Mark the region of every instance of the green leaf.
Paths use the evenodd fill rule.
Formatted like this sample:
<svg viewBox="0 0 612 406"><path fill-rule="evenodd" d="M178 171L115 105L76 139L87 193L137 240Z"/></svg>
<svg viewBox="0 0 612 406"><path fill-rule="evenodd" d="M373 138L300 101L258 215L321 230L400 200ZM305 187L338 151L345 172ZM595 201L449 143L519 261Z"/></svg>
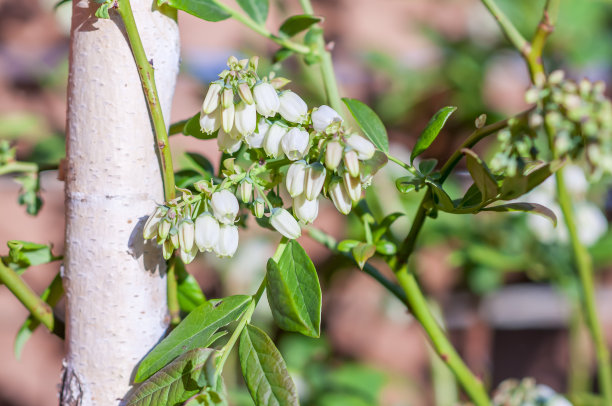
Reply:
<svg viewBox="0 0 612 406"><path fill-rule="evenodd" d="M188 136L192 136L198 139L206 140L207 139L213 139L217 137L217 132L213 132L212 134L207 134L201 131L201 127L199 122L200 118L200 113L196 113L195 115L188 120L183 129L183 135Z"/></svg>
<svg viewBox="0 0 612 406"><path fill-rule="evenodd" d="M479 188L474 182L468 189L458 205L458 208L476 208L480 207L483 201L482 194Z"/></svg>
<svg viewBox="0 0 612 406"><path fill-rule="evenodd" d="M197 393L203 388L209 386L214 386L214 350L205 348L197 348L186 352L156 373L145 382L135 388L122 402L127 406L145 406L178 405Z"/></svg>
<svg viewBox="0 0 612 406"><path fill-rule="evenodd" d="M374 176L381 168L387 164L388 159L385 153L377 149L371 159L360 162L360 173L366 178Z"/></svg>
<svg viewBox="0 0 612 406"><path fill-rule="evenodd" d="M373 110L361 101L355 99L343 98L343 101L353 116L364 133L376 147L386 153L390 152L389 151L388 136L385 128L381 120Z"/></svg>
<svg viewBox="0 0 612 406"><path fill-rule="evenodd" d="M166 4L172 7L186 12L204 20L214 22L224 20L232 16L231 15L218 6L214 0L158 0L157 2L159 6Z"/></svg>
<svg viewBox="0 0 612 406"><path fill-rule="evenodd" d="M294 51L286 48L282 48L275 52L275 53L272 58L274 63L280 63L294 54Z"/></svg>
<svg viewBox="0 0 612 406"><path fill-rule="evenodd" d="M422 160L419 164L419 170L422 174L426 176L430 174L435 168L437 164L437 159L426 159Z"/></svg>
<svg viewBox="0 0 612 406"><path fill-rule="evenodd" d="M199 306L205 303L206 299L196 279L186 271L184 264L181 259L175 256L175 270L177 281L177 290L179 306L182 311L189 313Z"/></svg>
<svg viewBox="0 0 612 406"><path fill-rule="evenodd" d="M17 272L20 273L29 267L46 263L61 259L61 257L57 257L52 254L52 246L50 245L40 244L18 240L12 240L7 242L9 253L7 258L9 266Z"/></svg>
<svg viewBox="0 0 612 406"><path fill-rule="evenodd" d="M109 8L109 4L107 3L103 3L105 4L101 4L99 8L96 10L95 15L97 18L104 19L108 19L110 18L108 10Z"/></svg>
<svg viewBox="0 0 612 406"><path fill-rule="evenodd" d="M286 37L291 37L307 29L313 25L317 23L322 21L322 18L309 15L295 15L290 17L284 21L279 29L279 35Z"/></svg>
<svg viewBox="0 0 612 406"><path fill-rule="evenodd" d="M397 248L396 244L385 239L381 239L376 242L376 252L377 252L382 255L393 255L397 252Z"/></svg>
<svg viewBox="0 0 612 406"><path fill-rule="evenodd" d="M470 174L481 193L484 202L496 197L499 193L499 187L489 170L479 157L472 151L468 149L464 149L461 151L465 154L467 167Z"/></svg>
<svg viewBox="0 0 612 406"><path fill-rule="evenodd" d="M455 212L455 207L452 200L448 194L442 189L442 187L434 183L428 183L431 189L433 197L433 201L436 207L443 211L448 212Z"/></svg>
<svg viewBox="0 0 612 406"><path fill-rule="evenodd" d="M337 248L340 252L349 252L356 246L361 242L357 240L348 239L344 240L343 240L338 243Z"/></svg>
<svg viewBox="0 0 612 406"><path fill-rule="evenodd" d="M207 347L219 337L214 336L216 331L239 318L251 300L251 296L237 295L221 299L208 301L195 309L165 338L143 359L138 368L134 382L141 382L153 374L173 359L188 350L199 347Z"/></svg>
<svg viewBox="0 0 612 406"><path fill-rule="evenodd" d="M395 212L388 215L377 225L373 228L372 233L372 237L374 241L378 241L389 229L394 222L401 217L405 215L400 212Z"/></svg>
<svg viewBox="0 0 612 406"><path fill-rule="evenodd" d="M361 242L359 244L352 248L352 253L355 260L362 270L368 259L372 257L376 252L376 246L372 244L369 244Z"/></svg>
<svg viewBox="0 0 612 406"><path fill-rule="evenodd" d="M520 174L512 177L505 178L502 183L501 188L501 198L504 200L510 200L515 199L527 193L546 180L546 179L563 166L564 162L560 161L554 161L554 162L539 165L532 168L523 175Z"/></svg>
<svg viewBox="0 0 612 406"><path fill-rule="evenodd" d="M40 324L40 322L34 317L31 314L25 321L17 333L14 345L15 358L19 359L21 355L24 346L27 341ZM58 273L41 296L41 299L45 301L52 308L57 304L63 295L64 292L60 273Z"/></svg>
<svg viewBox="0 0 612 406"><path fill-rule="evenodd" d="M175 181L176 187L184 189L190 187L195 183L206 178L202 176L202 174L192 169L183 169L175 173Z"/></svg>
<svg viewBox="0 0 612 406"><path fill-rule="evenodd" d="M417 191L425 185L425 179L418 176L412 175L409 175L396 179L395 183L397 190L401 193L408 193L413 191Z"/></svg>
<svg viewBox="0 0 612 406"><path fill-rule="evenodd" d="M212 177L215 171L213 166L211 162L204 156L198 153L190 152L186 152L185 155L187 157L194 168L203 175L208 176L208 178Z"/></svg>
<svg viewBox="0 0 612 406"><path fill-rule="evenodd" d="M552 221L555 226L557 225L557 220L556 216L553 211L542 205L536 203L520 202L510 203L491 207L487 207L480 210L483 211L508 212L519 211L531 213L540 215L545 217Z"/></svg>
<svg viewBox="0 0 612 406"><path fill-rule="evenodd" d="M314 265L302 247L294 240L290 240L285 248L278 263L271 258L268 262L267 269L267 295L274 319L279 327L288 331L294 331L312 337L318 337L320 333L321 305L322 296L317 273Z"/></svg>
<svg viewBox="0 0 612 406"><path fill-rule="evenodd" d="M249 324L240 334L239 355L243 376L256 406L299 406L296 387L287 370L284 360L272 341L262 330Z"/></svg>
<svg viewBox="0 0 612 406"><path fill-rule="evenodd" d="M439 110L430 120L428 124L418 138L411 155L411 165L415 158L424 152L433 142L436 138L450 116L458 107L448 106Z"/></svg>
<svg viewBox="0 0 612 406"><path fill-rule="evenodd" d="M256 22L261 25L262 25L266 22L268 14L269 4L268 0L236 0L240 7Z"/></svg>

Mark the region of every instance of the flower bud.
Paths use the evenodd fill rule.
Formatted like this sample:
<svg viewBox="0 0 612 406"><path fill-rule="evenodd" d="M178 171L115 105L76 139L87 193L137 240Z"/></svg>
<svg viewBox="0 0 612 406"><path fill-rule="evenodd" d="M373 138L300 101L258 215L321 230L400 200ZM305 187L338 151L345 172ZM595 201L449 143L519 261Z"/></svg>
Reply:
<svg viewBox="0 0 612 406"><path fill-rule="evenodd" d="M208 114L201 113L199 122L202 131L206 134L211 134L216 131L220 128L221 124L220 110L217 109L212 112Z"/></svg>
<svg viewBox="0 0 612 406"><path fill-rule="evenodd" d="M304 157L308 151L309 147L309 134L304 130L300 128L292 128L283 138L281 142L282 148L288 159L295 161Z"/></svg>
<svg viewBox="0 0 612 406"><path fill-rule="evenodd" d="M342 118L336 111L330 107L325 105L322 105L314 110L311 115L312 124L316 132L323 132L333 123L342 123Z"/></svg>
<svg viewBox="0 0 612 406"><path fill-rule="evenodd" d="M306 171L305 183L304 188L304 192L306 199L311 200L315 200L319 195L321 191L325 181L326 175L326 171L323 165L318 162L315 162L308 167Z"/></svg>
<svg viewBox="0 0 612 406"><path fill-rule="evenodd" d="M325 165L329 170L333 171L337 168L340 163L342 159L343 153L343 148L341 144L337 141L331 141L327 143L325 154Z"/></svg>
<svg viewBox="0 0 612 406"><path fill-rule="evenodd" d="M180 242L178 234L178 230L176 227L172 227L169 234L169 241L171 242L174 249L178 249L180 246Z"/></svg>
<svg viewBox="0 0 612 406"><path fill-rule="evenodd" d="M178 228L178 233L179 243L180 249L187 252L191 252L194 242L194 237L195 231L194 222L189 218L185 218L179 223Z"/></svg>
<svg viewBox="0 0 612 406"><path fill-rule="evenodd" d="M252 92L247 83L241 83L238 85L238 89L240 97L246 104L251 105L254 103L253 96Z"/></svg>
<svg viewBox="0 0 612 406"><path fill-rule="evenodd" d="M257 112L264 117L272 117L279 111L280 105L280 100L275 88L270 83L262 82L255 85L253 91Z"/></svg>
<svg viewBox="0 0 612 406"><path fill-rule="evenodd" d="M220 226L219 233L219 237L215 246L213 250L218 257L232 257L235 253L237 249L238 245L239 239L238 227L231 225L224 225L226 224Z"/></svg>
<svg viewBox="0 0 612 406"><path fill-rule="evenodd" d="M262 218L265 210L265 201L260 197L259 197L253 202L252 211L253 215L258 218Z"/></svg>
<svg viewBox="0 0 612 406"><path fill-rule="evenodd" d="M247 144L248 144L250 148L261 148L263 145L265 137L268 132L270 125L264 118L261 118L258 123L256 131L246 136L245 135L245 140Z"/></svg>
<svg viewBox="0 0 612 406"><path fill-rule="evenodd" d="M343 176L344 186L352 202L356 202L360 200L362 188L361 183L360 177L352 177L347 171Z"/></svg>
<svg viewBox="0 0 612 406"><path fill-rule="evenodd" d="M244 179L240 184L238 188L238 192L239 196L243 203L248 203L251 201L253 189L253 185L250 180L249 180Z"/></svg>
<svg viewBox="0 0 612 406"><path fill-rule="evenodd" d="M203 114L209 114L215 110L216 110L219 105L220 97L220 93L223 87L220 83L216 82L210 83L210 85L207 93L203 102L202 109Z"/></svg>
<svg viewBox="0 0 612 406"><path fill-rule="evenodd" d="M285 91L279 95L280 104L279 111L281 116L287 121L300 124L304 122L307 116L307 106L300 96L291 91Z"/></svg>
<svg viewBox="0 0 612 406"><path fill-rule="evenodd" d="M266 153L269 157L275 158L279 156L281 152L281 141L284 136L287 132L287 127L277 122L275 122L269 129L265 137L263 145L264 149Z"/></svg>
<svg viewBox="0 0 612 406"><path fill-rule="evenodd" d="M234 222L239 210L239 206L237 198L227 189L223 189L212 194L211 203L214 215L221 224L232 225Z"/></svg>
<svg viewBox="0 0 612 406"><path fill-rule="evenodd" d="M295 197L303 193L304 189L306 172L306 163L303 161L299 161L290 165L287 173L286 180L286 187L291 197Z"/></svg>
<svg viewBox="0 0 612 406"><path fill-rule="evenodd" d="M164 259L166 260L170 259L172 255L174 250L174 246L170 240L166 240L163 242L162 249L162 254Z"/></svg>
<svg viewBox="0 0 612 406"><path fill-rule="evenodd" d="M187 264L191 263L197 254L198 250L196 246L195 245L188 251L186 251L182 249L179 250L179 255L183 263Z"/></svg>
<svg viewBox="0 0 612 406"><path fill-rule="evenodd" d="M235 111L235 107L233 103L227 107L222 109L221 114L221 127L226 133L230 133L233 127L234 121Z"/></svg>
<svg viewBox="0 0 612 406"><path fill-rule="evenodd" d="M350 150L345 153L343 158L345 167L352 177L359 177L359 166L358 155L354 150Z"/></svg>
<svg viewBox="0 0 612 406"><path fill-rule="evenodd" d="M220 227L218 222L210 212L205 212L196 218L195 225L195 243L200 251L200 252L213 250L216 245L219 238L219 231Z"/></svg>
<svg viewBox="0 0 612 406"><path fill-rule="evenodd" d="M235 129L243 136L249 135L255 131L257 121L256 120L256 110L254 104L248 104L244 102L240 102L237 107L235 113Z"/></svg>
<svg viewBox="0 0 612 406"><path fill-rule="evenodd" d="M151 239L157 236L159 224L161 219L167 214L168 208L164 206L158 206L155 211L148 219L145 224L143 228L143 239Z"/></svg>
<svg viewBox="0 0 612 406"><path fill-rule="evenodd" d="M346 144L356 152L359 160L368 160L372 158L375 152L375 147L370 141L359 135L354 134L349 136L346 140Z"/></svg>
<svg viewBox="0 0 612 406"><path fill-rule="evenodd" d="M163 241L167 238L172 227L172 223L170 219L167 217L165 217L160 220L158 227L157 233L159 241Z"/></svg>
<svg viewBox="0 0 612 406"><path fill-rule="evenodd" d="M329 194L332 201L339 212L346 215L351 211L352 207L351 199L341 179L336 178L332 181L329 187Z"/></svg>
<svg viewBox="0 0 612 406"><path fill-rule="evenodd" d="M310 200L306 199L306 196L303 194L294 198L293 203L293 210L295 215L299 220L305 224L312 223L316 218L318 214L319 204L318 199Z"/></svg>
<svg viewBox="0 0 612 406"><path fill-rule="evenodd" d="M301 229L298 223L292 215L288 211L283 208L274 208L270 217L270 224L281 234L287 238L291 239L295 239L301 236Z"/></svg>
<svg viewBox="0 0 612 406"><path fill-rule="evenodd" d="M230 88L225 88L223 91L221 98L221 105L223 109L229 108L229 107L233 105L234 95L233 90Z"/></svg>
<svg viewBox="0 0 612 406"><path fill-rule="evenodd" d="M232 154L239 150L242 144L242 142L239 138L237 139L232 136L221 129L219 129L217 136L218 149L229 154Z"/></svg>

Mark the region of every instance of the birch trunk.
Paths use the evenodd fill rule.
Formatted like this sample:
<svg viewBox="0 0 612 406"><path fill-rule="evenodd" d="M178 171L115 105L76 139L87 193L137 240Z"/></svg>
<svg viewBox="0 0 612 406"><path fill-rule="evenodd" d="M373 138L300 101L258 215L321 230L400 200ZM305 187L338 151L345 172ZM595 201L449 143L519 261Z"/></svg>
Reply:
<svg viewBox="0 0 612 406"><path fill-rule="evenodd" d="M143 244L142 226L146 217L163 198L163 189L153 133L146 102L132 54L120 18L111 10L111 20L98 19L93 15L98 5L92 0L74 0L72 20L67 129L65 284L67 303L67 353L60 404L88 406L117 405L129 389L135 366L163 335L168 324L165 270L160 250L153 244ZM154 66L158 91L165 118L168 124L179 60L178 28L175 19L155 9L152 0L132 0L132 7L147 56Z"/></svg>

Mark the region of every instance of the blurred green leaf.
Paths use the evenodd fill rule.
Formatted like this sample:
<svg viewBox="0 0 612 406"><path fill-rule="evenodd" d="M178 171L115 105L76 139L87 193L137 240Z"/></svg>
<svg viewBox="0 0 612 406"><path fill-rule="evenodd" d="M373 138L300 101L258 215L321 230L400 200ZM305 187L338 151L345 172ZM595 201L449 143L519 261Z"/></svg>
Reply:
<svg viewBox="0 0 612 406"><path fill-rule="evenodd" d="M467 167L474 182L480 191L484 202L496 197L499 193L499 187L486 165L474 152L468 149L464 149L461 151L465 154Z"/></svg>
<svg viewBox="0 0 612 406"><path fill-rule="evenodd" d="M317 23L322 21L322 18L309 15L294 15L285 20L282 24L279 29L279 35L286 37L291 37L309 28L313 25Z"/></svg>
<svg viewBox="0 0 612 406"><path fill-rule="evenodd" d="M448 106L439 110L430 120L426 127L420 135L411 154L410 161L412 165L415 158L424 152L433 142L437 137L450 116L458 107Z"/></svg>
<svg viewBox="0 0 612 406"><path fill-rule="evenodd" d="M14 270L19 273L21 273L29 267L46 263L61 259L61 257L54 256L52 252L52 245L39 244L35 243L18 240L12 240L7 242L9 252L5 262Z"/></svg>
<svg viewBox="0 0 612 406"><path fill-rule="evenodd" d="M199 306L205 303L206 299L196 279L186 271L185 266L181 259L177 257L174 258L175 264L175 271L177 282L177 290L179 306L182 311L189 313Z"/></svg>
<svg viewBox="0 0 612 406"><path fill-rule="evenodd" d="M353 116L364 133L375 146L383 152L388 153L389 151L388 136L385 128L381 120L373 110L361 101L355 99L343 98L343 101Z"/></svg>
<svg viewBox="0 0 612 406"><path fill-rule="evenodd" d="M218 6L215 1L211 0L158 0L157 2L159 6L166 4L172 7L186 12L204 20L214 22L221 21L231 17L232 16Z"/></svg>
<svg viewBox="0 0 612 406"><path fill-rule="evenodd" d="M520 202L515 203L509 203L497 206L483 208L481 211L488 211L505 212L520 211L535 214L541 215L551 220L556 227L557 223L557 219L555 214L551 210L544 206L536 203Z"/></svg>
<svg viewBox="0 0 612 406"><path fill-rule="evenodd" d="M361 242L351 249L352 254L360 269L363 269L364 265L371 257L375 255L376 251L376 246L372 244L369 244Z"/></svg>
<svg viewBox="0 0 612 406"><path fill-rule="evenodd" d="M261 25L262 25L266 22L268 14L269 4L268 0L236 0L240 7L256 22Z"/></svg>

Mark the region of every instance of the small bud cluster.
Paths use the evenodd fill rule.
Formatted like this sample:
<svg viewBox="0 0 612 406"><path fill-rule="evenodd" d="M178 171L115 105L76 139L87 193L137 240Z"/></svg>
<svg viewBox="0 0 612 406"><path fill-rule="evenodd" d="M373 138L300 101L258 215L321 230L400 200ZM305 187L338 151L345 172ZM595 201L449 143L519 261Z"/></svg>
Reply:
<svg viewBox="0 0 612 406"><path fill-rule="evenodd" d="M189 190L184 191L183 196L158 208L145 227L145 238L157 238L158 243L164 244L164 256L170 256L173 249L178 249L185 262L190 262L197 251L213 251L220 257L232 256L236 250L238 241L238 229L233 225L241 204L259 219L267 215L267 220L274 229L287 238L294 239L301 235L301 225L312 223L318 215L320 197L328 197L342 214L348 214L375 172L387 160L375 159L376 149L370 141L346 128L340 115L328 105L310 110L302 98L291 90L280 90L288 81L282 78L259 78L256 71L257 59L241 60L231 57L228 61L228 66L210 86L203 103L200 118L201 131L208 134L217 133L218 149L232 157L224 159L220 183L199 181L193 186L201 195L192 195ZM177 244L165 242L172 232L160 235L161 224L166 223L180 235L180 224L186 223L185 244L178 239ZM277 190L280 185L285 186L292 201L292 211L285 208Z"/></svg>
<svg viewBox="0 0 612 406"><path fill-rule="evenodd" d="M501 149L495 156L491 164L492 168L497 171L503 170L510 175L523 171L527 159L541 159L541 152L538 147L537 136L543 137L559 158L568 157L574 159L584 156L589 166L591 174L598 177L605 173L612 173L612 103L605 97L605 84L601 82L591 82L586 79L576 82L564 78L563 71L555 71L549 75L548 79L543 85L530 88L526 93L526 102L536 105L525 120L513 120L506 130L500 131L498 138L501 144ZM552 139L547 140L547 133L552 134Z"/></svg>

